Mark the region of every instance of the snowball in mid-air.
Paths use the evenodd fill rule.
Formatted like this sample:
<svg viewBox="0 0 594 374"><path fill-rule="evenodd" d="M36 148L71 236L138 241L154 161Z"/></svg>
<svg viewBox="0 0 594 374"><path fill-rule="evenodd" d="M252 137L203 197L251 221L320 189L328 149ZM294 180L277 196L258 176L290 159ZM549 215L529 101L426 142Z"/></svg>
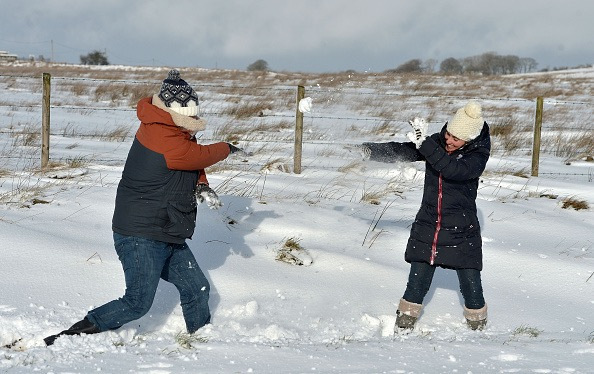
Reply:
<svg viewBox="0 0 594 374"><path fill-rule="evenodd" d="M300 100L299 103L298 107L300 112L303 113L308 113L311 111L312 101L311 97L307 97Z"/></svg>

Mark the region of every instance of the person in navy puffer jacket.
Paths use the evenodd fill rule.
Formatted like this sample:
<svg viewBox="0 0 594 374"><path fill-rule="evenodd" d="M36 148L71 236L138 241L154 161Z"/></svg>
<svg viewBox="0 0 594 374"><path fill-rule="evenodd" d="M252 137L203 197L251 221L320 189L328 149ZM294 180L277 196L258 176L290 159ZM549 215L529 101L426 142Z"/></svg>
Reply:
<svg viewBox="0 0 594 374"><path fill-rule="evenodd" d="M68 329L44 339L47 345L52 345L58 336L96 333L115 329L146 314L151 307L160 279L173 283L179 291L182 310L188 332L192 333L211 321L208 303L210 285L186 242L193 234L196 224L197 202L206 201L212 209L221 205L217 194L209 187L204 169L224 159L232 152L242 151L233 145L223 142L207 145L198 144L195 137L196 132L205 129L206 122L198 116L198 96L189 84L180 77L180 72L174 69L163 82L159 93L140 100L137 106L137 115L141 123L129 152L118 187L112 224L115 248L123 268L126 286L125 295L90 311L85 318Z"/></svg>

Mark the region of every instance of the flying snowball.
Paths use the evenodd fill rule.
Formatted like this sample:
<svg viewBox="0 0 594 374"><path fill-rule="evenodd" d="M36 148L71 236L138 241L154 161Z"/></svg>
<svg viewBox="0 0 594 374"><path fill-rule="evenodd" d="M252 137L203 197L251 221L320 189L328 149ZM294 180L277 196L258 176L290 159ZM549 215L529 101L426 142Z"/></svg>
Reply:
<svg viewBox="0 0 594 374"><path fill-rule="evenodd" d="M302 99L299 101L299 111L302 113L308 113L311 111L312 101L311 97L307 97Z"/></svg>

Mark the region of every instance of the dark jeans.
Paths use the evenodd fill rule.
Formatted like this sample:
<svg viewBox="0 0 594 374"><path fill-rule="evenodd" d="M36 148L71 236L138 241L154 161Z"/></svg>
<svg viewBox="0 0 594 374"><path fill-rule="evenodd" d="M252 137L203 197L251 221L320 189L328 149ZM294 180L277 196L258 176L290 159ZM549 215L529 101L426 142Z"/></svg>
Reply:
<svg viewBox="0 0 594 374"><path fill-rule="evenodd" d="M418 304L422 303L430 287L434 274L436 266L432 266L427 263L421 262L411 262L411 266L407 286L403 298L407 301ZM457 274L460 286L460 290L464 299L465 306L469 309L479 309L485 306L481 281L480 271L475 269L456 269Z"/></svg>
<svg viewBox="0 0 594 374"><path fill-rule="evenodd" d="M190 333L195 331L210 321L210 315L208 303L210 286L208 281L198 265L193 254L186 243L182 244L174 244L137 237L120 235L113 233L115 248L124 271L126 287L124 296L101 306L89 312L87 318L102 331L115 329L129 322L140 318L148 312L153 302L157 287L160 279L170 282L179 290L181 305L187 329Z"/></svg>

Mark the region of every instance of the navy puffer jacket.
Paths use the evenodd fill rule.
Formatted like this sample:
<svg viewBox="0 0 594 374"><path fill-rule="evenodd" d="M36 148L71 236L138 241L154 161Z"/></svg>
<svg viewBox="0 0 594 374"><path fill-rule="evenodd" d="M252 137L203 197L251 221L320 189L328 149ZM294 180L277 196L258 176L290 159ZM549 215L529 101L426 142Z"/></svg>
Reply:
<svg viewBox="0 0 594 374"><path fill-rule="evenodd" d="M191 132L198 126L197 120L181 115L174 117L168 112L164 110L156 95L152 98L144 98L138 103L137 114L141 123L129 152L118 187L112 224L113 231L128 236L136 236L171 243L184 243L186 238L191 238L195 228L197 208L194 193L197 183L208 184L204 169L226 158L230 151L227 143L221 142L208 145L197 144Z"/></svg>
<svg viewBox="0 0 594 374"><path fill-rule="evenodd" d="M485 169L490 153L491 144L488 124L484 123L483 128L479 136L451 154L445 151L445 139L446 125L441 131L428 137L417 151L412 143L365 143L371 150L371 160L385 161L426 161L426 166L423 196L421 206L412 225L410 236L406 247L405 258L407 262L423 262L448 268L470 268L482 270L482 242L479 223L477 215L476 200L479 178Z"/></svg>

